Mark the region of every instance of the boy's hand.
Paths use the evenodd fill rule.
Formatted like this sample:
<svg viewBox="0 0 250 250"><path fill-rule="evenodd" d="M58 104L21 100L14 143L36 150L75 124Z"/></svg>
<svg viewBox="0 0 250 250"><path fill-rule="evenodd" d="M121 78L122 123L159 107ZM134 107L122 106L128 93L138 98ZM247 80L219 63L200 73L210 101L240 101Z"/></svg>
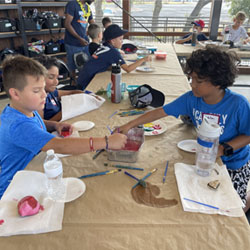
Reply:
<svg viewBox="0 0 250 250"><path fill-rule="evenodd" d="M71 124L65 123L61 122L63 123L57 123L55 128L59 135L61 135L62 130L67 130L69 131L69 135L71 135L73 131L73 126Z"/></svg>
<svg viewBox="0 0 250 250"><path fill-rule="evenodd" d="M126 124L122 126L115 129L114 132L115 133L121 133L126 135L131 128Z"/></svg>
<svg viewBox="0 0 250 250"><path fill-rule="evenodd" d="M113 134L108 137L108 148L111 149L120 149L124 148L127 141L127 136L123 134L117 133Z"/></svg>
<svg viewBox="0 0 250 250"><path fill-rule="evenodd" d="M152 61L152 57L149 55L145 57L144 56L144 60L145 62Z"/></svg>

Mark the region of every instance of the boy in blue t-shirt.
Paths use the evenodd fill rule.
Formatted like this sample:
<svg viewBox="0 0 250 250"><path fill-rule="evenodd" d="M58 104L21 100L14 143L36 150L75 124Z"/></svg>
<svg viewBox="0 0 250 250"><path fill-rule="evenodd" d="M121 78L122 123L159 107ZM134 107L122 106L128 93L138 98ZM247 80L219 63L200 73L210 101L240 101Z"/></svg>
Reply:
<svg viewBox="0 0 250 250"><path fill-rule="evenodd" d="M46 151L53 148L56 153L69 154L74 155L105 148L116 149L120 149L125 146L127 136L124 135L114 134L108 137L91 138L62 138L56 137L48 132L56 130L60 135L62 129L68 129L72 134L72 125L65 123L60 123L53 121L43 121L36 110L43 110L46 98L45 85L45 79L47 72L45 68L38 62L33 59L19 55L19 56L8 58L3 62L3 82L4 88L10 99L10 104L7 105L1 114L0 129L0 199L16 172L24 169L33 158L41 151Z"/></svg>
<svg viewBox="0 0 250 250"><path fill-rule="evenodd" d="M77 81L77 85L79 89L84 90L97 73L104 72L108 70L113 63L120 64L122 69L129 73L134 70L144 62L151 60L151 56L144 57L129 65L126 64L118 49L121 49L123 40L123 36L128 30L122 30L117 24L112 24L106 28L103 35L105 41L104 44L97 49L88 62L86 62L82 70L80 71L79 76Z"/></svg>
<svg viewBox="0 0 250 250"><path fill-rule="evenodd" d="M203 20L201 19L199 20L195 20L197 21L192 22L193 26L194 27L192 28L197 30L197 41L204 41L209 40L202 32L202 31L205 26L205 24ZM192 38L192 33L189 33L185 35L182 39L175 41L176 44L183 44L183 43L187 44L189 43L190 45Z"/></svg>
<svg viewBox="0 0 250 250"><path fill-rule="evenodd" d="M227 168L234 187L240 196L245 205L244 211L246 212L250 206L250 193L247 194L247 187L250 176L250 151L249 147L250 139L250 105L246 98L228 89L229 86L233 85L237 71L236 61L238 60L236 55L222 50L217 47L212 46L208 46L204 49L200 49L193 52L187 60L185 72L190 79L192 90L184 94L172 102L154 110L148 112L134 120L131 121L119 128L125 135L129 129L138 125L148 123L167 116L173 116L177 118L181 115L188 115L191 119L194 125L198 128L205 117L219 124L222 129L220 138L219 139L220 143L217 156L220 157Z"/></svg>

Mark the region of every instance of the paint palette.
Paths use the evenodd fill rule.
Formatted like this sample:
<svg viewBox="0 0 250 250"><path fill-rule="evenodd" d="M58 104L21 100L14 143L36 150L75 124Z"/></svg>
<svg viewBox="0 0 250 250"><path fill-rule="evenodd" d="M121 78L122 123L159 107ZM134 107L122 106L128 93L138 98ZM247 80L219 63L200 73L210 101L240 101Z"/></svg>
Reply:
<svg viewBox="0 0 250 250"><path fill-rule="evenodd" d="M165 132L167 129L166 125L161 121L155 121L152 123L148 123L143 125L144 127L144 135L147 136L159 135Z"/></svg>
<svg viewBox="0 0 250 250"><path fill-rule="evenodd" d="M197 141L195 140L182 140L184 141L180 141L177 145L178 148L184 151L192 153L196 153L197 147Z"/></svg>

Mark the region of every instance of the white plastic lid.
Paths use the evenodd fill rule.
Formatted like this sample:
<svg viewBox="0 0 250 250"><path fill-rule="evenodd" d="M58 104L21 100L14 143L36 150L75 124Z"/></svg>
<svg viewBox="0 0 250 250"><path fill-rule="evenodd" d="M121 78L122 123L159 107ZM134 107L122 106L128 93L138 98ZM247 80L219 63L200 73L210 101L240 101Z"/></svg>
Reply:
<svg viewBox="0 0 250 250"><path fill-rule="evenodd" d="M204 118L199 128L198 133L203 136L208 137L210 137L215 138L220 136L221 128L217 123L212 122L211 123L208 119Z"/></svg>
<svg viewBox="0 0 250 250"><path fill-rule="evenodd" d="M54 151L55 150L51 149L46 152L48 156L55 154L54 153Z"/></svg>
<svg viewBox="0 0 250 250"><path fill-rule="evenodd" d="M52 165L46 165L48 166L44 165L44 167L45 173L48 178L54 178L61 174L62 174L63 170L61 162L56 162L52 163Z"/></svg>

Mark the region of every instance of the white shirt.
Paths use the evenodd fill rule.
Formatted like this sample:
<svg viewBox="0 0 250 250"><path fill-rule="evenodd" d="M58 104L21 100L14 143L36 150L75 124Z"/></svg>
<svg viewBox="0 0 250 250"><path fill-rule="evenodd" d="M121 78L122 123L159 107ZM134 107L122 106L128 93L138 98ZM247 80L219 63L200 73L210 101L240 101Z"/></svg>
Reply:
<svg viewBox="0 0 250 250"><path fill-rule="evenodd" d="M222 32L222 35L226 34L225 33L225 31L228 27L229 29L229 40L235 43L237 43L241 41L241 39L245 39L248 38L248 35L244 27L240 26L237 30L233 29L232 25L227 26Z"/></svg>

